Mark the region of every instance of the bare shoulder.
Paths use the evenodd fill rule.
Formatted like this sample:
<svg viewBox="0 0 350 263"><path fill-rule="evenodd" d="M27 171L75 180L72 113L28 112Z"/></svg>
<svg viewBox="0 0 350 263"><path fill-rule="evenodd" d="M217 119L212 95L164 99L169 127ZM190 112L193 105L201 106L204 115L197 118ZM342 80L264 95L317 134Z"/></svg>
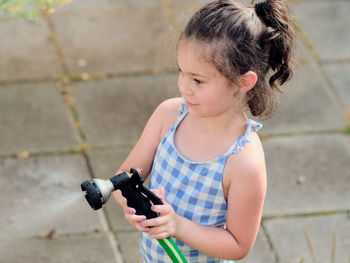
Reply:
<svg viewBox="0 0 350 263"><path fill-rule="evenodd" d="M238 152L230 156L227 160L224 171L223 178L223 183L225 194L227 194L231 184L239 184L241 185L246 184L251 186L256 185L256 187L261 186L263 191L266 185L266 169L264 153L262 145L259 136L253 131L248 137L250 143L246 143L242 149Z"/></svg>
<svg viewBox="0 0 350 263"><path fill-rule="evenodd" d="M159 110L165 113L169 114L173 113L177 114L177 112L179 108L183 101L182 102L182 98L172 98L164 101L158 106L157 110Z"/></svg>
<svg viewBox="0 0 350 263"><path fill-rule="evenodd" d="M177 120L178 112L179 108L182 103L182 99L180 98L174 98L163 101L159 106L158 106L155 112L159 117L160 121L162 122L162 126L161 137L165 134L176 121Z"/></svg>
<svg viewBox="0 0 350 263"><path fill-rule="evenodd" d="M141 136L129 155L120 168L119 171L128 170L132 167L138 167L143 169L143 174L147 177L151 169L155 154L158 146L164 134L169 128L170 123L176 122L177 110L181 103L181 99L176 98L174 99L170 99L163 102L157 107L146 124Z"/></svg>

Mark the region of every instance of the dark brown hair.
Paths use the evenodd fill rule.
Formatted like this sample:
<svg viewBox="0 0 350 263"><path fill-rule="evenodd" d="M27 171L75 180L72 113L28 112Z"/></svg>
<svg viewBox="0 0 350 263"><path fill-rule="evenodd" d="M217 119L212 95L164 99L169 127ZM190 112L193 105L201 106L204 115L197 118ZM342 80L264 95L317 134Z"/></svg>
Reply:
<svg viewBox="0 0 350 263"><path fill-rule="evenodd" d="M293 71L291 65L294 48L294 33L292 21L288 6L284 0L270 0L247 6L241 3L225 0L219 0L208 4L195 13L190 20L181 35L179 40L196 40L208 45L210 52L209 60L220 73L232 82L237 83L238 77L252 69L257 75L258 80L254 88L247 92L246 102L252 115L262 118L270 117L278 104L274 90L281 91L280 86L291 78ZM269 74L268 84L266 80Z"/></svg>

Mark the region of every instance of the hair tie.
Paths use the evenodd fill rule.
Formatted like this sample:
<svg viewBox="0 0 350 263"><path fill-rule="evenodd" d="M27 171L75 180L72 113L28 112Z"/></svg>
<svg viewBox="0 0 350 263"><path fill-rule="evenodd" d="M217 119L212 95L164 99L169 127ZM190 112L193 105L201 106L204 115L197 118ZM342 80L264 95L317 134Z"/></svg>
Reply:
<svg viewBox="0 0 350 263"><path fill-rule="evenodd" d="M262 20L265 24L267 26L273 27L273 24L270 18L270 14L269 16L270 11L268 5L267 7L266 1L262 1L255 4L254 8L256 13L258 17L262 19Z"/></svg>

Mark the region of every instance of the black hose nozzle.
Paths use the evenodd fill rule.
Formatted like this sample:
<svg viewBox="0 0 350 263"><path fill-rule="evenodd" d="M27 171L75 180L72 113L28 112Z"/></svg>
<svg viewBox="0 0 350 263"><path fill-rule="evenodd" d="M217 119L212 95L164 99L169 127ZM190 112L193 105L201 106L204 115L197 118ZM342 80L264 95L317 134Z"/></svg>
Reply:
<svg viewBox="0 0 350 263"><path fill-rule="evenodd" d="M95 210L100 209L108 200L112 192L116 190L120 190L122 194L127 200L128 206L135 209L137 215L145 215L148 219L153 218L159 215L151 210L151 205L160 205L164 203L152 192L150 190L143 186L143 178L139 174L139 170L132 168L129 173L125 172L120 173L111 178L106 180L100 179L94 179L83 182L81 186L82 191L86 191L85 197L91 207Z"/></svg>

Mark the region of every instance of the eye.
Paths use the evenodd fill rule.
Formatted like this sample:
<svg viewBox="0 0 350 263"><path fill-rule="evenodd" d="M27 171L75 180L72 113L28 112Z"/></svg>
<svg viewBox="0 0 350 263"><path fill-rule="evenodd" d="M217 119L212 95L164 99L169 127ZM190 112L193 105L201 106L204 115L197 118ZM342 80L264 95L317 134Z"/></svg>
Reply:
<svg viewBox="0 0 350 263"><path fill-rule="evenodd" d="M203 83L202 81L198 79L194 79L194 82L199 85Z"/></svg>

